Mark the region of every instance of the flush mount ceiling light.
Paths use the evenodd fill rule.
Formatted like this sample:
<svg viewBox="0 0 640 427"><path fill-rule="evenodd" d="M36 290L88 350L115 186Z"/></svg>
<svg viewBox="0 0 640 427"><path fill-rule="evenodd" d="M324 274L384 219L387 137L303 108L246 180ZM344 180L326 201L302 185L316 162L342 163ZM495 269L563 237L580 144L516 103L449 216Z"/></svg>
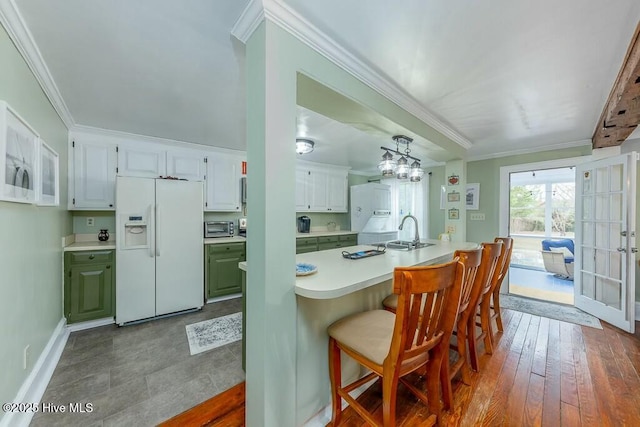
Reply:
<svg viewBox="0 0 640 427"><path fill-rule="evenodd" d="M314 149L314 141L307 139L301 138L297 138L296 141L296 152L299 154L306 154L311 153Z"/></svg>
<svg viewBox="0 0 640 427"><path fill-rule="evenodd" d="M378 164L378 168L384 177L390 177L395 175L399 179L410 179L411 182L418 182L422 179L424 172L420 166L420 159L410 155L409 145L414 139L403 135L396 135L391 138L396 142L396 150L384 147L379 147L386 152L382 155L382 161ZM400 154L400 158L396 161L391 153ZM400 151L400 144L405 144L404 152ZM409 159L413 159L413 163L409 166Z"/></svg>

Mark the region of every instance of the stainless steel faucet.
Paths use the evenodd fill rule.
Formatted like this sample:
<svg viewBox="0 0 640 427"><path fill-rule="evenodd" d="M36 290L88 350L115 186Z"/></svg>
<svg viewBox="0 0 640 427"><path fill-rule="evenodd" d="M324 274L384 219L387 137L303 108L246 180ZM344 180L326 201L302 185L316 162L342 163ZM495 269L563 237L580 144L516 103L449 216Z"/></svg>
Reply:
<svg viewBox="0 0 640 427"><path fill-rule="evenodd" d="M399 231L400 230L404 229L403 228L404 223L407 218L412 218L415 224L415 234L413 244L417 245L420 241L419 233L418 228L418 222L416 218L412 215L408 215L404 216L399 227Z"/></svg>

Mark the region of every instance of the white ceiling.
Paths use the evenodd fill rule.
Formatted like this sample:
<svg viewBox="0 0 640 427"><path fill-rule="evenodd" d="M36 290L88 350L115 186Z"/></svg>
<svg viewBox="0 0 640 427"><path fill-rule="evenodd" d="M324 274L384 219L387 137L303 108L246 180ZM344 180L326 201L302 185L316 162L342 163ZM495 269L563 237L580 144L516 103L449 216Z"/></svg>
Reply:
<svg viewBox="0 0 640 427"><path fill-rule="evenodd" d="M282 0L299 14L412 96L417 102L474 144L468 154L473 158L588 143L640 17L640 2L634 0L603 1L599 0L512 0L439 2L419 0L350 2L342 0ZM187 3L167 0L113 0L108 2L95 0L15 0L76 124L236 149L245 149L244 48L229 32L249 0L191 0ZM359 139L344 126L329 125L308 110L308 121L318 140L333 140L344 151L322 152L318 144L317 158L347 159L358 170L358 156L345 153L343 141L355 141ZM376 141L371 158L381 155Z"/></svg>

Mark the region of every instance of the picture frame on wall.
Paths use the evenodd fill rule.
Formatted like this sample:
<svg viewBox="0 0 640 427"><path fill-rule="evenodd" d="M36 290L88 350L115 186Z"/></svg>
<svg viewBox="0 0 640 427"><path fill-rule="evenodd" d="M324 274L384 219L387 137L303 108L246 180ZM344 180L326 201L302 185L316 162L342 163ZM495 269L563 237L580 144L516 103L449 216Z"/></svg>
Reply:
<svg viewBox="0 0 640 427"><path fill-rule="evenodd" d="M465 204L467 210L479 210L479 199L480 183L471 183L466 186L466 200Z"/></svg>
<svg viewBox="0 0 640 427"><path fill-rule="evenodd" d="M59 206L59 158L58 153L53 150L47 143L40 138L40 165L39 163L40 178L38 205L47 206Z"/></svg>
<svg viewBox="0 0 640 427"><path fill-rule="evenodd" d="M22 203L35 203L37 199L37 194L39 183L39 173L38 169L39 161L39 134L4 101L0 101L0 200Z"/></svg>
<svg viewBox="0 0 640 427"><path fill-rule="evenodd" d="M449 192L447 196L448 202L459 202L460 200L460 193L455 191L454 191L450 193Z"/></svg>

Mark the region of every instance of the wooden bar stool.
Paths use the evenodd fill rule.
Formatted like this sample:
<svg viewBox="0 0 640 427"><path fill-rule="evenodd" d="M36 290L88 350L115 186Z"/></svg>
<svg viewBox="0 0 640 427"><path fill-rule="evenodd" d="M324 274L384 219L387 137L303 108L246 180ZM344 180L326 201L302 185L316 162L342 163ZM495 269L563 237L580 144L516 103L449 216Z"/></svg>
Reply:
<svg viewBox="0 0 640 427"><path fill-rule="evenodd" d="M458 358L455 364L450 365L449 356L443 359L441 380L443 384L443 400L445 409L451 408L453 403L452 380L458 372L462 371L461 375L464 383L470 385L470 374L469 364L467 356L467 327L469 315L475 312L477 298L482 287L484 276L482 260L484 252L489 251L482 248L471 250L458 250L454 253L454 257L458 257L464 268L464 278L461 291L461 297L457 315L456 328L457 341L455 346L451 346L458 354Z"/></svg>
<svg viewBox="0 0 640 427"><path fill-rule="evenodd" d="M504 259L501 259L502 263L500 271L500 275L494 287L491 291L492 297L492 305L493 313L490 318L491 320L495 319L498 331L503 332L503 325L501 317L500 300L500 289L503 281L509 269L513 247L513 238L509 237L496 237L493 242L497 242L501 241L503 244L503 251L505 251Z"/></svg>
<svg viewBox="0 0 640 427"><path fill-rule="evenodd" d="M472 367L475 371L479 371L479 364L477 347L477 343L484 340L485 344L485 352L492 355L491 341L487 341L486 336L487 327L485 325L489 319L488 312L483 317L483 304L487 303L487 307L491 297L490 291L491 291L493 282L497 279L499 271L499 263L503 247L502 242L495 242L493 243L482 243L483 249L483 263L485 263L485 278L483 282L476 301L471 312L473 314L469 316L467 328L470 361ZM480 325L476 324L476 314L480 315L481 319ZM481 331L480 335L476 336L476 326L481 326ZM485 257L484 250L488 250Z"/></svg>
<svg viewBox="0 0 640 427"><path fill-rule="evenodd" d="M448 347L458 308L464 274L462 265L457 258L450 262L438 265L414 267L399 267L394 269L393 292L399 295L396 314L383 310L374 310L351 315L337 321L329 326L329 367L332 397L332 426L338 426L341 419L342 399L348 402L359 415L370 424L378 426L395 426L397 388L399 380L430 408L431 415L428 420L432 425L440 420L440 374L443 357L448 357ZM348 394L376 377L382 377L383 403L383 418L382 423ZM346 386L342 386L341 369L341 350L372 372L368 375ZM427 395L403 377L426 365Z"/></svg>
<svg viewBox="0 0 640 427"><path fill-rule="evenodd" d="M506 274L505 265L508 270L508 264L507 260L510 258L513 238L495 238L495 243L500 244L502 247L497 265L490 284L490 288L487 293L483 295L480 304L481 334L477 337L478 342L481 338L484 342L485 350L486 354L493 354L493 330L492 321L500 316L499 301L500 284ZM497 300L497 307L492 315L491 310L492 298L494 305ZM502 325L501 317L500 319L500 325ZM496 298L496 292L498 295Z"/></svg>

